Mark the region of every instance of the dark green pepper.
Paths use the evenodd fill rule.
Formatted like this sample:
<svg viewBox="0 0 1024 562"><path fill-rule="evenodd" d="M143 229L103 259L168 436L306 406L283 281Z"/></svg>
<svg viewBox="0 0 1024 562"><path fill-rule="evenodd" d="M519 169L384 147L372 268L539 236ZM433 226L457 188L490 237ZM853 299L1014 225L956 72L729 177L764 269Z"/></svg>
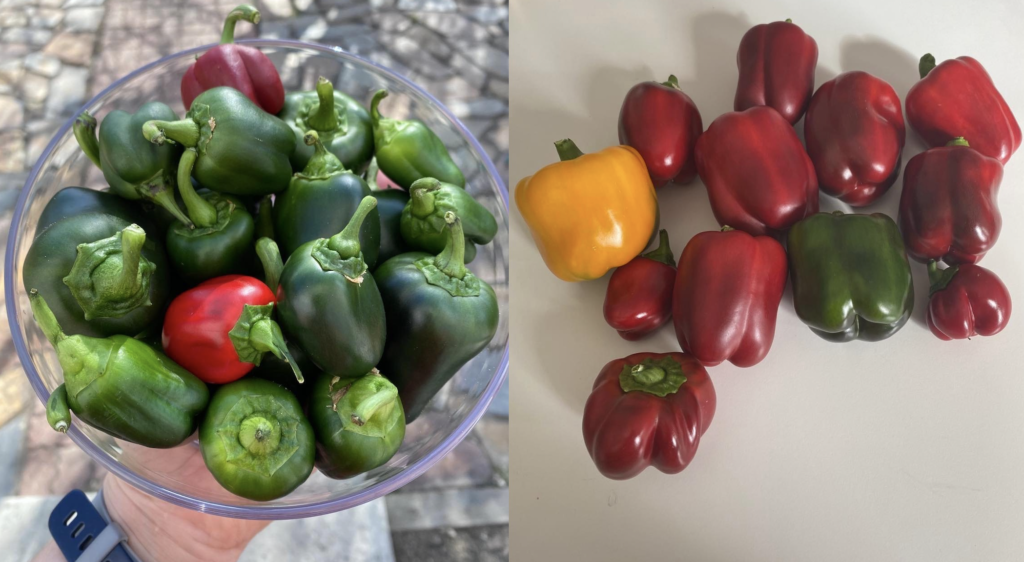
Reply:
<svg viewBox="0 0 1024 562"><path fill-rule="evenodd" d="M478 202L463 189L439 181L433 178L424 178L414 182L410 189L410 202L403 211L401 222L401 234L407 244L412 247L430 253L437 254L443 250L447 241L445 214L451 212L459 217L467 242L483 245L489 243L497 233L497 222L488 209Z"/></svg>
<svg viewBox="0 0 1024 562"><path fill-rule="evenodd" d="M101 339L77 335L67 336L40 294L32 289L29 298L36 321L56 351L65 379L51 395L46 408L47 420L54 429L65 433L71 424L70 411L74 412L82 421L113 436L147 447L167 448L179 445L191 436L208 401L208 390L204 383L161 353L143 342L119 334Z"/></svg>
<svg viewBox="0 0 1024 562"><path fill-rule="evenodd" d="M282 386L265 380L246 378L222 386L214 393L199 431L201 451L206 465L217 481L232 494L256 501L268 501L285 496L303 483L312 472L315 455L315 440L312 428L303 414L301 405L293 394Z"/></svg>
<svg viewBox="0 0 1024 562"><path fill-rule="evenodd" d="M385 90L379 90L372 99L370 111L374 134L375 154L380 168L387 177L405 189L409 189L416 180L428 177L465 188L465 179L461 171L452 159L446 147L439 137L422 122L414 120L401 120L382 117L379 111L379 104L389 93Z"/></svg>
<svg viewBox="0 0 1024 562"><path fill-rule="evenodd" d="M315 131L309 131L304 141L315 148L315 153L304 170L294 175L286 191L275 197L273 209L275 238L285 259L300 246L311 241L332 236L342 230L352 217L363 198L371 194L366 182L356 174L346 170L336 156L326 150ZM380 235L380 222L377 210L373 209L367 216L359 233L359 240L365 262L372 269L377 263Z"/></svg>
<svg viewBox="0 0 1024 562"><path fill-rule="evenodd" d="M487 346L496 332L499 314L496 296L492 288L467 270L463 264L465 240L459 219L451 211L445 215L449 240L443 251L437 256L418 252L403 254L384 262L376 273L387 316L388 335L387 344L379 368L399 389L408 422L415 420L432 398L460 368Z"/></svg>
<svg viewBox="0 0 1024 562"><path fill-rule="evenodd" d="M75 121L73 128L76 139L82 150L102 172L112 191L122 197L132 200L149 200L165 209L185 225L191 224L175 202L173 185L181 151L178 146L155 146L144 137L141 130L144 123L153 120L177 120L177 115L166 105L159 102L145 103L134 115L121 110L111 111L104 119L97 138L96 132L97 120L87 112L83 112Z"/></svg>
<svg viewBox="0 0 1024 562"><path fill-rule="evenodd" d="M384 307L376 284L362 256L358 236L363 221L376 204L374 197L368 196L362 200L349 224L339 233L329 239L319 239L300 246L288 259L279 278L278 297L278 313L283 330L305 350L314 363L327 373L347 378L364 374L376 366L383 352L386 336Z"/></svg>
<svg viewBox="0 0 1024 562"><path fill-rule="evenodd" d="M897 332L909 320L914 304L914 291L910 267L901 234L892 218L882 214L847 214L837 211L833 213L819 213L803 219L789 231L788 248L796 313L816 334L829 341L843 342L855 339L874 341L885 339Z"/></svg>
<svg viewBox="0 0 1024 562"><path fill-rule="evenodd" d="M382 263L394 256L411 250L401 237L401 218L402 212L409 200L409 196L406 191L398 189L379 189L376 179L379 169L374 157L368 166L365 178L373 196L378 200L376 209L379 216L380 230L380 246L377 258L377 263Z"/></svg>
<svg viewBox="0 0 1024 562"><path fill-rule="evenodd" d="M337 92L329 80L320 76L314 91L294 92L286 94L284 106L279 116L294 131L296 147L291 159L293 170L304 170L314 153L314 149L303 141L306 133L311 130L317 132L328 151L336 156L346 168L361 172L366 166L374 152L373 126L368 111L357 101L341 92Z"/></svg>
<svg viewBox="0 0 1024 562"><path fill-rule="evenodd" d="M70 217L53 224L38 236L27 253L22 270L24 287L37 290L49 299L58 322L72 333L97 337L117 334L134 335L159 322L169 295L168 269L166 256L161 245L148 239L143 228L111 215L95 213Z"/></svg>
<svg viewBox="0 0 1024 562"><path fill-rule="evenodd" d="M395 455L405 436L405 418L396 387L375 369L361 377L345 378L323 374L315 381L309 405L309 418L317 440L316 467L328 477L338 479L349 478L381 466Z"/></svg>
<svg viewBox="0 0 1024 562"><path fill-rule="evenodd" d="M109 191L100 191L84 187L65 187L59 191L48 201L41 214L37 223L35 234L37 236L46 228L63 219L81 214L100 213L116 216L130 223L138 224L149 234L159 234L152 226L152 222L138 206Z"/></svg>
<svg viewBox="0 0 1024 562"><path fill-rule="evenodd" d="M290 159L295 147L294 137L289 127L278 118L265 112L239 91L229 87L217 87L204 92L195 99L185 119L176 121L150 120L142 126L143 136L156 145L164 145L169 142L198 150L197 158L193 163L183 160L179 167L187 167L202 186L224 193L239 195L263 195L284 190L288 185L292 172Z"/></svg>

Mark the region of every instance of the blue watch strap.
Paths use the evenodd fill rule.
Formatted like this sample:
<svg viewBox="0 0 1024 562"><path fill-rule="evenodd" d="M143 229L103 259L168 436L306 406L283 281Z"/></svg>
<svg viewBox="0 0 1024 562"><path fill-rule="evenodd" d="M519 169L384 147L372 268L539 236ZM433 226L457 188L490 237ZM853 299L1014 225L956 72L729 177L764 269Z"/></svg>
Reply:
<svg viewBox="0 0 1024 562"><path fill-rule="evenodd" d="M73 490L58 503L49 518L48 527L57 545L68 562L133 562L121 542L125 536L116 525L108 523L84 493L80 490Z"/></svg>

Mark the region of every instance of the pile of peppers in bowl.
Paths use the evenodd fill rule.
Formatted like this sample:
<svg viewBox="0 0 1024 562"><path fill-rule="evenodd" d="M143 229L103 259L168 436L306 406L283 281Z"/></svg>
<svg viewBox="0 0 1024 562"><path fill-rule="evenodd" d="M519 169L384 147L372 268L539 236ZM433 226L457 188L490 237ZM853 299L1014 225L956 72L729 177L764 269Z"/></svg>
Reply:
<svg viewBox="0 0 1024 562"><path fill-rule="evenodd" d="M815 334L831 342L878 341L893 336L907 324L915 301L909 257L927 264L930 286L926 323L940 341L994 335L1006 326L1012 309L1009 291L995 273L977 264L998 240L1001 220L996 200L1004 166L1021 144L1022 132L1009 107L978 60L966 56L938 63L930 53L920 59L920 81L909 90L905 102L907 121L929 147L906 163L897 221L882 213L819 212L819 190L855 208L873 203L888 191L899 175L906 132L900 98L890 84L861 70L843 73L814 90L817 44L797 25L789 20L754 26L742 37L737 56L739 75L733 111L720 116L705 130L698 108L672 75L665 83L643 82L628 90L617 122L620 145L586 155L568 138L555 143L560 161L519 182L514 199L549 270L569 282L596 280L612 270L603 307L607 323L627 340L640 340L671 320L683 353L639 353L609 362L596 379L584 411L582 428L586 448L601 474L613 479L632 478L651 465L666 473L679 473L689 464L715 413L716 395L706 369L727 361L744 368L758 364L771 349L779 307L788 278L791 283L796 314ZM700 176L721 230L696 234L676 260L665 230L657 231L660 219L656 189L670 183L685 184ZM577 202L573 214L559 212L565 200ZM803 116L805 144L793 127ZM658 247L643 254L653 239Z"/></svg>
<svg viewBox="0 0 1024 562"><path fill-rule="evenodd" d="M221 43L198 58L181 79L184 117L157 101L109 112L100 123L86 112L76 118L73 132L83 152L101 170L109 188L64 187L47 203L24 264L23 279L37 323L55 350L65 377L46 403L48 424L62 433L76 419L120 439L155 449L179 446L197 433L205 464L224 489L250 500L267 501L288 495L317 469L332 479L350 478L385 464L401 446L407 427L459 368L485 348L497 331L498 309L494 289L467 269L478 245L487 245L498 232L494 216L465 191L465 178L439 138L422 122L387 118L378 109L387 92L378 90L367 107L320 77L314 91L285 92L276 67L260 50L232 42L236 22L260 20L256 8L242 4L227 15ZM379 177L394 187L377 188Z"/></svg>

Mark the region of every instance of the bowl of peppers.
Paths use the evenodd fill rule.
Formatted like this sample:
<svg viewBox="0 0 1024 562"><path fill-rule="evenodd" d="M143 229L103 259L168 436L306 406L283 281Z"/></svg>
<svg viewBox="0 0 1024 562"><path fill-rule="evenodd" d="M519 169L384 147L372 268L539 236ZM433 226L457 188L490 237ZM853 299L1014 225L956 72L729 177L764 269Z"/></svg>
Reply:
<svg viewBox="0 0 1024 562"><path fill-rule="evenodd" d="M423 474L466 436L504 383L508 368L508 192L490 158L464 125L439 102L408 79L340 49L289 40L233 40L236 24L260 21L256 8L242 4L227 15L220 44L193 48L143 66L99 93L57 132L33 168L17 203L7 247L5 287L12 337L26 374L46 408L47 420L111 472L156 497L181 506L229 517L272 519L308 517L346 509L385 495Z"/></svg>

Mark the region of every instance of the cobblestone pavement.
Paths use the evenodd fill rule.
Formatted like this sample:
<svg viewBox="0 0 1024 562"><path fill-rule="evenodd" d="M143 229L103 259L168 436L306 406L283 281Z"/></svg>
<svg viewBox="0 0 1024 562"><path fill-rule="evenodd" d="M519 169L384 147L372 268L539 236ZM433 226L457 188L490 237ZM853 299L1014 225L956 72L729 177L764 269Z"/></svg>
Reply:
<svg viewBox="0 0 1024 562"><path fill-rule="evenodd" d="M57 129L89 98L126 73L161 56L219 40L223 16L240 0L0 0L0 245L6 242L12 207L30 169ZM405 75L446 104L479 139L507 182L508 154L508 12L506 1L404 0L256 0L263 17L259 26L239 25L237 37L293 38L338 46ZM338 560L364 559L353 553L375 551L373 560L508 560L508 387L467 439L419 480L358 513L360 518L372 520L380 532L354 535L364 546L321 544L316 553ZM48 505L46 496L61 495L73 488L97 490L105 472L69 440L50 431L17 361L6 321L0 325L0 521L22 513L24 505ZM261 545L298 541L305 531L301 521L272 524L243 559L264 560L276 550ZM381 532L392 548L371 549Z"/></svg>

